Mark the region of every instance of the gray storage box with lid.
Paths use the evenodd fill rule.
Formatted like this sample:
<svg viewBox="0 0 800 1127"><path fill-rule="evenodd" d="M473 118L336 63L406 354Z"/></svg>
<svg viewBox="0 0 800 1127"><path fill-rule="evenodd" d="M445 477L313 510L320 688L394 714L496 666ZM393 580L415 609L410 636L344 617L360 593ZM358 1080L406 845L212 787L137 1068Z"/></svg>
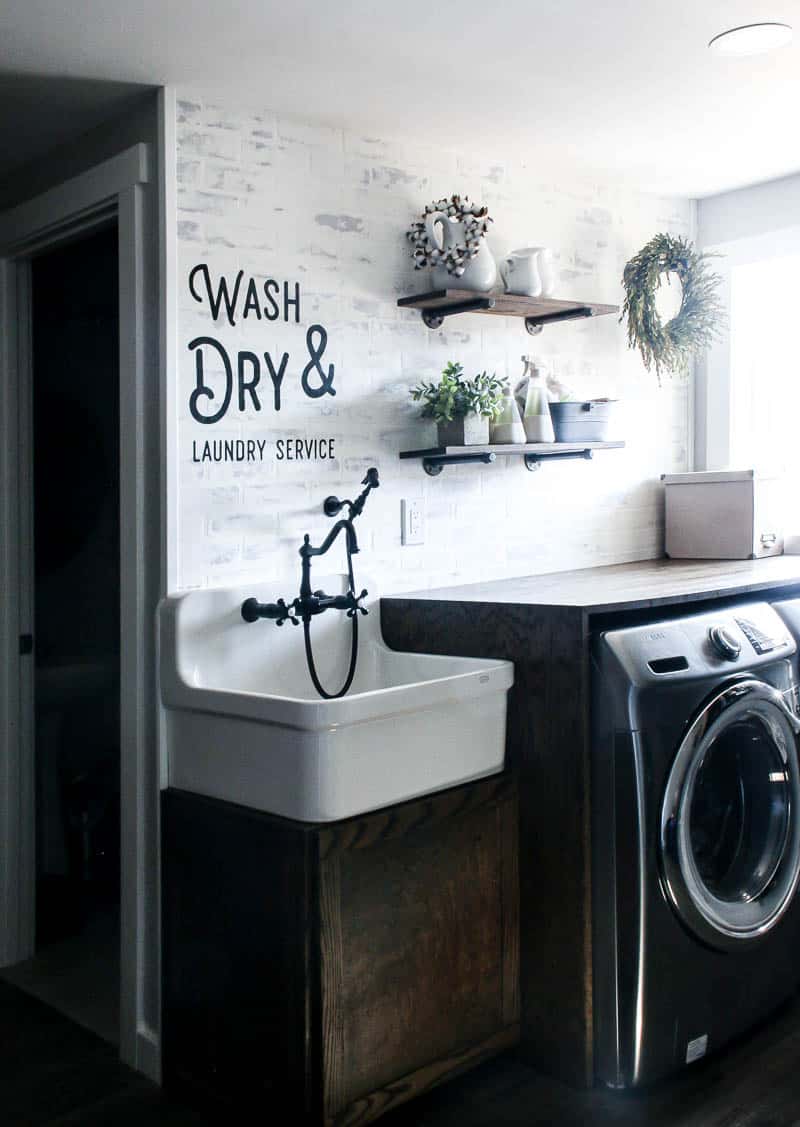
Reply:
<svg viewBox="0 0 800 1127"><path fill-rule="evenodd" d="M661 475L665 485L665 548L667 556L677 559L750 559L782 554L784 543L783 480L778 477L763 476L752 470L735 471L710 471Z"/></svg>

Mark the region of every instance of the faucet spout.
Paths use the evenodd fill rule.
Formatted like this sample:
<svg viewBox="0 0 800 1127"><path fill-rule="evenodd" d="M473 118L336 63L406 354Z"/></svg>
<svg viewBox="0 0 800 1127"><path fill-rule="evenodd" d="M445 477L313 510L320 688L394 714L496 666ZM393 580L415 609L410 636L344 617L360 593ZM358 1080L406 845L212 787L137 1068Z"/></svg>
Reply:
<svg viewBox="0 0 800 1127"><path fill-rule="evenodd" d="M302 545L299 550L302 562L301 573L300 598L297 602L297 608L300 613L304 613L304 605L312 595L310 574L312 558L325 555L341 533L345 531L348 562L348 574L351 590L353 586L353 578L351 557L359 551L356 534L352 522L348 517L336 523L325 538L321 545L314 547L310 542L310 536L306 534Z"/></svg>

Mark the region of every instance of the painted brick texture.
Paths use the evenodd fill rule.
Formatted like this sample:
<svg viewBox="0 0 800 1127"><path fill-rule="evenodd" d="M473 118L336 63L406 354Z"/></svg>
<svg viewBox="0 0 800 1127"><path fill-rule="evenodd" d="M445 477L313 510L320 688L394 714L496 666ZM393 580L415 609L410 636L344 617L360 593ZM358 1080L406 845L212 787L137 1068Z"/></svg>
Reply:
<svg viewBox="0 0 800 1127"><path fill-rule="evenodd" d="M360 521L360 572L377 578L382 593L660 556L663 538L660 473L688 468L691 381L673 380L660 389L626 346L624 330L615 317L551 327L534 340L517 320L464 314L429 332L415 312L397 310L397 297L426 288L426 274L414 272L403 231L427 201L457 191L488 204L495 222L488 241L497 258L519 245L549 245L555 251L560 296L621 304L621 275L626 260L658 230L693 235L693 203L641 195L616 185L558 181L537 164L534 142L529 155L459 153L399 140L365 137L212 102L193 92L181 92L177 109L179 376L174 390L177 463L177 511L172 530L181 588L275 579L276 595L292 589L299 572L297 549L306 531L318 543L330 525L320 506L327 493L353 496L368 465L379 466L382 484ZM418 419L407 390L421 379L435 377L449 359L461 360L469 375L484 369L519 379L522 353L535 354L580 396L620 396L620 432L628 449L598 454L593 463L554 463L531 475L517 459L499 460L494 466L453 468L431 480L417 463L399 462L397 451L434 444L434 428ZM200 335L217 338L234 361L238 352L289 354L277 412L267 372L258 388L260 411L248 395L240 411L235 389L227 415L214 425L201 425L189 414L189 398L195 386L195 355L187 345ZM188 273L203 262L213 280L237 275L301 285L300 322L237 317L235 326L212 319L207 302L197 302L188 290ZM329 333L323 364L335 364L335 397L307 398L300 388L308 327L321 323ZM276 442L288 438L334 438L336 457L330 461L277 461ZM205 442L264 442L264 461L232 463L194 460ZM400 546L400 498L423 498L426 520L425 545ZM216 388L223 369L207 367Z"/></svg>

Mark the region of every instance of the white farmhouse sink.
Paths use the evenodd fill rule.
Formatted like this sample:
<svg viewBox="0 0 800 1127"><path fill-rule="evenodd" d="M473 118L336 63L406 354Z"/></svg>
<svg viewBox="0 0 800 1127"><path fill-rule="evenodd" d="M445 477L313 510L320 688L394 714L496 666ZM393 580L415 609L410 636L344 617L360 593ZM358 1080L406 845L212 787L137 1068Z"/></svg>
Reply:
<svg viewBox="0 0 800 1127"><path fill-rule="evenodd" d="M381 640L378 600L368 580L370 615L359 618L359 655L356 676L348 695L338 700L323 700L316 694L306 667L302 627L263 620L249 624L241 619L241 603L251 595L264 603L289 594L290 583L195 591L162 601L159 611L161 693L168 717L168 773L170 786L216 797L305 822L338 820L498 772L503 768L507 693L514 681L511 662L393 652ZM339 690L349 663L351 622L342 611L329 610L312 620L311 635L318 672L326 690ZM345 590L344 576L313 577L314 586L334 595Z"/></svg>

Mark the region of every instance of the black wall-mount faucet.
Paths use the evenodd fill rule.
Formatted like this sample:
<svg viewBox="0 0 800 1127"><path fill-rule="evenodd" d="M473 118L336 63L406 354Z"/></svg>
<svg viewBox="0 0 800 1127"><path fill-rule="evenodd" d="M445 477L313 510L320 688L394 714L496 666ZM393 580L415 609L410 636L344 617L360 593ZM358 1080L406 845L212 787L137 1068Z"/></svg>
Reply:
<svg viewBox="0 0 800 1127"><path fill-rule="evenodd" d="M274 603L260 603L255 597L244 600L241 609L242 618L250 624L262 618L273 620L281 627L287 619L295 625L303 622L307 662L310 675L317 692L326 700L343 696L351 686L357 664L358 614L369 613L360 603L369 594L365 589L356 597L352 557L359 551L354 521L362 512L369 493L380 485L378 470L371 466L362 482L365 487L354 501L328 495L323 504L323 510L328 517L335 517L347 506L348 515L336 523L319 547L313 547L307 533L299 552L302 559L300 592L288 605L284 599L279 599ZM337 693L329 693L322 686L317 675L310 640L310 619L330 609L345 610L352 621L352 641L350 666L343 687ZM348 573L348 591L344 594L332 596L321 590L313 591L311 583L311 558L325 555L343 531L345 535Z"/></svg>

